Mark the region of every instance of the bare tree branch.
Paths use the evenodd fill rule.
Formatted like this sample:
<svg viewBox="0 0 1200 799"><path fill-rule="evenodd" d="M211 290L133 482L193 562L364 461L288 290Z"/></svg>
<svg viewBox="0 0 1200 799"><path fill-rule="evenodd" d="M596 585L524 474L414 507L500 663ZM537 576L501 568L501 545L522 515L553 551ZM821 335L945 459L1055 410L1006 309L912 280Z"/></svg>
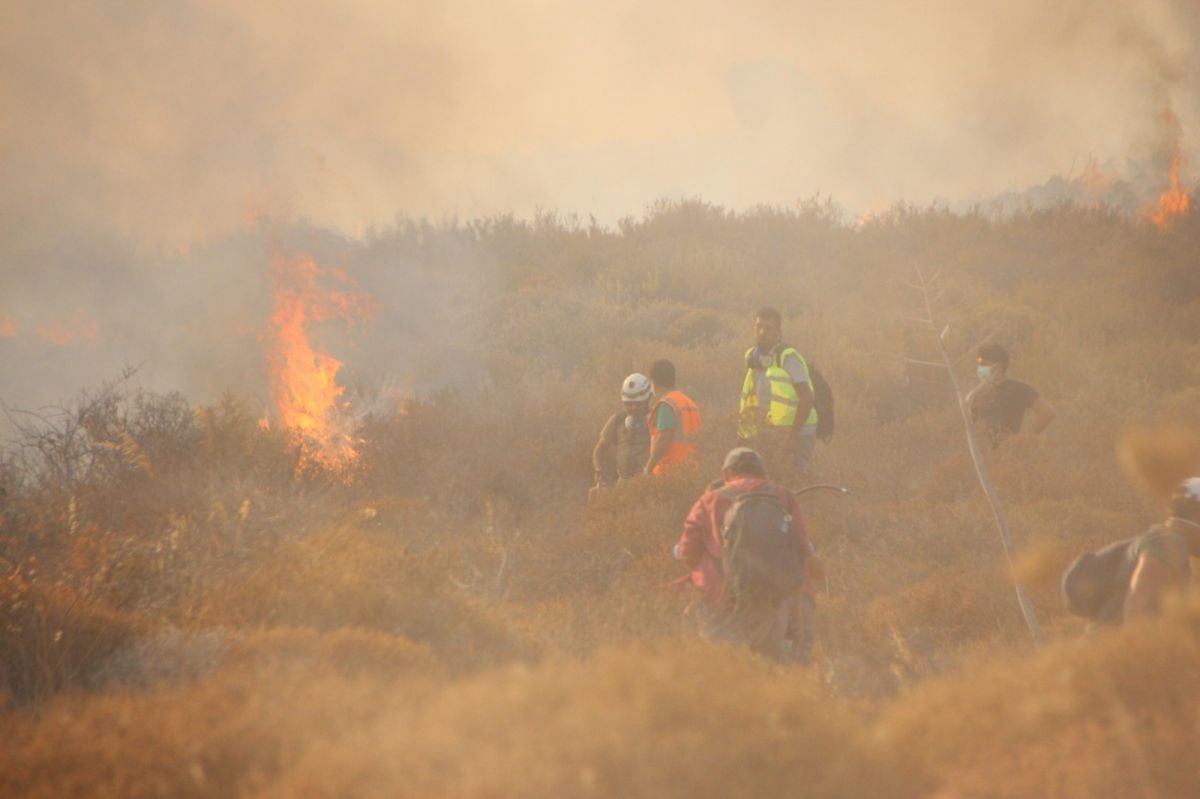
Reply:
<svg viewBox="0 0 1200 799"><path fill-rule="evenodd" d="M989 503L1002 542L1020 609L1035 646L1040 646L1042 639L1041 627L1032 603L1024 587L1016 578L1013 568L1016 549L1001 502L988 474L985 461L979 449L968 407L945 342L949 329L946 324L936 336L944 367L949 375L966 434L968 448L975 470L977 479ZM931 328L937 330L933 322L932 301L929 286L919 266L914 266L919 283L911 287L919 291Z"/></svg>

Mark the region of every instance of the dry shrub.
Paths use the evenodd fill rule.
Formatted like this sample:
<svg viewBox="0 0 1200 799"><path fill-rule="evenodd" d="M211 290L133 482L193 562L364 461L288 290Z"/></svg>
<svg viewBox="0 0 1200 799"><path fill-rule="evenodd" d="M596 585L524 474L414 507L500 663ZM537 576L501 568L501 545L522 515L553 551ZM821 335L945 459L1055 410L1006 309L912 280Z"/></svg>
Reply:
<svg viewBox="0 0 1200 799"><path fill-rule="evenodd" d="M368 629L342 628L325 633L306 628L271 628L239 639L231 645L224 661L227 667L259 667L275 672L284 669L347 677L369 677L387 679L402 674L439 675L443 669L429 647L417 644L398 636Z"/></svg>
<svg viewBox="0 0 1200 799"><path fill-rule="evenodd" d="M978 565L969 570L955 568L934 571L920 581L877 600L868 606L867 615L874 630L875 640L888 640L898 649L902 659L920 658L930 672L944 666L946 657L962 646L990 638L1000 631L1013 632L1020 623L1011 587L1001 572L1001 563L991 568Z"/></svg>
<svg viewBox="0 0 1200 799"><path fill-rule="evenodd" d="M577 521L574 530L556 531L528 540L522 555L522 564L514 576L512 598L536 600L582 592L601 594L612 588L614 581L636 561L644 558L653 559L663 566L664 581L671 562L671 546L679 538L681 520L700 493L702 484L697 472L684 472L659 479L642 479L625 482L606 493Z"/></svg>
<svg viewBox="0 0 1200 799"><path fill-rule="evenodd" d="M0 752L0 795L8 797L225 797L249 794L275 778L308 748L326 749L353 729L360 729L391 696L415 697L429 688L424 680L409 680L388 690L381 683L330 677L317 672L286 668L226 669L199 683L168 687L145 693L108 693L82 701L65 695L43 707L38 715L10 712L2 720L6 733L5 747Z"/></svg>
<svg viewBox="0 0 1200 799"><path fill-rule="evenodd" d="M482 675L445 690L420 707L383 716L356 735L344 739L332 750L313 751L262 795L266 796L369 796L538 797L583 796L725 797L729 796L914 797L923 784L921 776L880 747L848 709L822 697L818 685L798 672L775 670L747 654L690 641L605 651L586 663L549 661L535 668L511 668Z"/></svg>
<svg viewBox="0 0 1200 799"><path fill-rule="evenodd" d="M145 634L113 654L95 669L88 678L87 685L92 690L143 689L172 681L202 679L218 668L229 653L231 642L237 637L228 630L216 629L187 630L174 627L165 627Z"/></svg>
<svg viewBox="0 0 1200 799"><path fill-rule="evenodd" d="M68 587L59 585L46 586L17 574L0 578L0 694L6 694L18 702L37 702L63 688L82 685L89 675L111 655L131 642L142 627L138 620L100 605L89 603Z"/></svg>
<svg viewBox="0 0 1200 799"><path fill-rule="evenodd" d="M722 337L723 331L721 318L712 311L700 309L692 309L685 312L670 322L665 333L665 340L675 345L695 347L709 345Z"/></svg>
<svg viewBox="0 0 1200 799"><path fill-rule="evenodd" d="M421 553L404 547L382 533L348 529L333 530L285 543L248 573L216 587L206 601L210 622L236 625L305 626L325 631L348 627L369 629L399 635L430 647L448 667L457 670L476 668L526 655L524 644L503 629L484 606L456 592L451 582L449 557L444 551Z"/></svg>
<svg viewBox="0 0 1200 799"><path fill-rule="evenodd" d="M1172 427L1154 428L1132 428L1123 434L1118 443L1119 459L1128 476L1140 487L1152 496L1164 501L1168 499L1183 480L1200 472L1200 430L1194 428Z"/></svg>
<svg viewBox="0 0 1200 799"><path fill-rule="evenodd" d="M926 685L898 701L886 713L880 727L897 748L944 778L947 796L1026 797L1176 797L1200 795L1200 761L1195 758L1196 731L1200 722L1200 706L1193 695L1200 676L1200 596L1179 602L1164 619L1130 626L1092 639L1055 644L1030 661L1003 660L962 675Z"/></svg>
<svg viewBox="0 0 1200 799"><path fill-rule="evenodd" d="M1125 485L1112 458L1111 432L1136 419L1196 420L1195 223L1162 237L1111 217L1067 210L1001 220L906 208L857 231L820 203L739 214L691 202L662 204L614 233L542 217L532 224L504 218L457 226L402 225L347 253L382 286L396 286L397 269L488 295L477 322L453 326L474 341L435 344L420 362L482 386L412 401L401 414L368 419L357 483L295 475L295 452L232 399L196 412L178 397L125 401L106 395L25 442L25 458L0 456L0 558L65 586L37 594L54 607L30 641L25 627L9 628L2 662L51 677L18 684L22 700L77 682L113 693L52 702L43 718L12 713L1 794L231 795L273 786L273 792L473 794L566 793L798 794L814 766L791 750L862 767L819 786L831 795L887 795L886 774L911 787L850 718L825 725L842 707L820 702L804 681L719 650L622 649L583 663L477 672L538 651L576 657L677 632L684 597L661 587L683 570L668 555L684 515L732 443L742 360L754 308L776 303L785 315L785 338L822 367L838 397L838 436L819 450L809 476L851 485L850 499L806 498L806 518L830 574L818 603L820 673L838 694L879 700L922 680L953 699L902 698L886 727L930 737L929 768L946 775L949 794L1052 793L1038 775L1055 772L1081 795L1105 792L1077 775L1129 740L1144 742L1150 765L1193 720L1154 698L1157 734L1138 717L1130 740L1110 715L1068 714L1070 724L1033 726L1013 697L1032 695L1045 704L1064 690L1054 663L1116 662L1122 654L1099 642L1070 659L1062 652L954 681L939 677L951 666L1028 650L999 542L965 456L962 426L945 375L906 370L901 356L930 356L934 334L907 323L913 262L943 274L955 349L996 330L1014 351L1013 376L1031 381L1060 411L1041 442L1009 442L988 456L1019 545L1037 542L1021 565L1048 633L1078 628L1061 613L1051 577L1073 553L1140 530L1157 514ZM703 411L700 472L634 484L584 513L590 451L623 375L665 355ZM96 620L95 641L52 670L54 614ZM432 696L429 666L471 679ZM1124 682L1170 682L1131 667ZM280 777L311 746L303 772ZM906 756L920 748L907 736L896 747ZM1096 677L1099 704L1111 689ZM1023 736L1062 742L1007 743ZM135 641L139 624L156 631Z"/></svg>

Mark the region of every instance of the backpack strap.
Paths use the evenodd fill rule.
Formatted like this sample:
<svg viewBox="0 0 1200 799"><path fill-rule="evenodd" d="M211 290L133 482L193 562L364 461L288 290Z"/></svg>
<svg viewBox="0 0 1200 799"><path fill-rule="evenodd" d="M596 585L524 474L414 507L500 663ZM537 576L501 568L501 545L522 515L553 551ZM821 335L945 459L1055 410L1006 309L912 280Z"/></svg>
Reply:
<svg viewBox="0 0 1200 799"><path fill-rule="evenodd" d="M721 486L712 489L715 493L731 502L736 502L739 497L745 492L740 491L722 483Z"/></svg>

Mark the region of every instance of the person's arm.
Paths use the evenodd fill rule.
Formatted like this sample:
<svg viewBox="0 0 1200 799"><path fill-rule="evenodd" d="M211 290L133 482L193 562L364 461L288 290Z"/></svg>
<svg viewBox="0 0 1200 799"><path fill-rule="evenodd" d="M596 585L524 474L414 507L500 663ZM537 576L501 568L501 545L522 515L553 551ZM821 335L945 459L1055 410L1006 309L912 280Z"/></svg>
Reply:
<svg viewBox="0 0 1200 799"><path fill-rule="evenodd" d="M659 462L666 454L675 436L675 429L679 422L675 417L674 409L667 402L660 402L652 412L655 416L654 423L655 434L652 439L649 457L644 470L645 474L651 474Z"/></svg>
<svg viewBox="0 0 1200 799"><path fill-rule="evenodd" d="M709 515L704 496L694 503L685 520L681 537L675 548L675 555L677 559L684 560L690 568L696 568L703 556L705 549L705 536Z"/></svg>
<svg viewBox="0 0 1200 799"><path fill-rule="evenodd" d="M794 422L791 432L793 438L800 434L807 422L815 401L815 396L811 386L810 377L805 363L794 354L789 354L781 365L791 378L798 403Z"/></svg>
<svg viewBox="0 0 1200 799"><path fill-rule="evenodd" d="M644 470L646 474L651 474L659 462L665 455L675 436L675 431L672 427L665 430L661 430L653 439L649 458Z"/></svg>
<svg viewBox="0 0 1200 799"><path fill-rule="evenodd" d="M800 434L806 424L812 410L815 399L814 394L808 382L794 383L798 401L797 411L792 431L792 437Z"/></svg>
<svg viewBox="0 0 1200 799"><path fill-rule="evenodd" d="M1175 569L1162 560L1143 554L1139 558L1132 576L1129 590L1124 603L1124 616L1126 620L1154 615L1159 611L1163 594L1180 583L1180 578Z"/></svg>
<svg viewBox="0 0 1200 799"><path fill-rule="evenodd" d="M1056 417L1056 413L1052 406L1043 398L1038 396L1028 409L1023 421L1021 434L1034 435L1041 433Z"/></svg>
<svg viewBox="0 0 1200 799"><path fill-rule="evenodd" d="M593 465L595 472L595 478L597 483L603 482L605 460L610 449L614 446L616 437L615 423L617 417L613 416L607 421L594 448L592 455Z"/></svg>
<svg viewBox="0 0 1200 799"><path fill-rule="evenodd" d="M609 442L602 436L598 441L594 448L592 455L593 464L596 482L599 483L603 481L603 463L610 446Z"/></svg>

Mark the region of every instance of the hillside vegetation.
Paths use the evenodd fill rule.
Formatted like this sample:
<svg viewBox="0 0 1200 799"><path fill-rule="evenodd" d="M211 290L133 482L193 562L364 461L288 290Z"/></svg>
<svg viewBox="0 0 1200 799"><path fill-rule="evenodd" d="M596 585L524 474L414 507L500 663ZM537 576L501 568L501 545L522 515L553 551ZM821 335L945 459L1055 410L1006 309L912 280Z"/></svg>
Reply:
<svg viewBox="0 0 1200 799"><path fill-rule="evenodd" d="M663 204L610 230L549 216L436 226L408 222L359 242L309 230L317 260L347 268L365 287L407 281L421 347L445 353L443 386L366 416L351 479L302 468L288 434L262 427L235 385L221 402L195 406L185 396L144 394L125 381L97 387L25 430L0 463L0 717L7 743L0 757L0 796L456 796L1173 797L1199 794L1200 600L1182 598L1162 620L1088 639L1058 605L1057 574L1077 551L1142 531L1161 511L1122 477L1113 446L1124 427L1149 423L1200 424L1200 223L1193 216L1164 231L1099 210L1064 208L1002 219L902 208L857 227L824 203L738 213L688 201ZM848 485L852 496L813 495L804 502L810 530L830 573L819 600L817 665L786 668L694 638L681 622L691 596L666 587L683 569L669 557L683 517L733 441L737 398L754 309L770 304L784 311L784 336L821 367L838 397L838 434L818 449L810 479ZM1060 414L1043 439L1015 441L987 455L1021 552L1014 567L1029 587L1049 642L1036 652L1017 608L1007 561L966 455L962 426L946 375L904 360L936 358L935 332L918 323L917 269L944 291L937 307L964 383L973 373L972 347L991 335L1014 352L1013 375L1036 385ZM705 417L701 471L635 483L585 510L592 447L626 373L668 357ZM345 376L369 384L367 364Z"/></svg>

